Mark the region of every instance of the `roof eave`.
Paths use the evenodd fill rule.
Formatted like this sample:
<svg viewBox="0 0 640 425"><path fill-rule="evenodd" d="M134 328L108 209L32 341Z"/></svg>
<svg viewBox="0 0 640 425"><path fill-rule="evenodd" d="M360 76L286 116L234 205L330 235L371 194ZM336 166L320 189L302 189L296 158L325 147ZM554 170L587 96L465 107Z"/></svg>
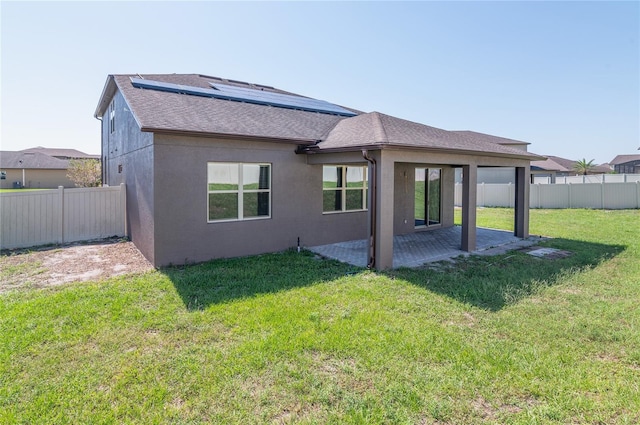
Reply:
<svg viewBox="0 0 640 425"><path fill-rule="evenodd" d="M295 138L287 138L241 134L210 132L176 129L158 128L145 126L147 127L141 127L141 131L146 132L162 134L212 138L210 137L223 138L235 140L245 140L269 142L287 143L294 144L303 144L312 145L319 141L315 139Z"/></svg>
<svg viewBox="0 0 640 425"><path fill-rule="evenodd" d="M333 153L359 151L363 149L372 150L398 149L401 150L421 150L440 153L455 154L476 155L481 154L484 156L505 158L522 159L532 161L540 160L545 158L535 154L528 152L524 155L514 153L500 152L492 152L469 150L427 147L423 147L412 145L388 144L366 144L354 146L316 149L311 152L312 154Z"/></svg>
<svg viewBox="0 0 640 425"><path fill-rule="evenodd" d="M116 93L117 87L114 76L113 75L109 75L106 81L101 94L98 104L94 113L94 118L101 118L106 110L110 102L110 100L114 95Z"/></svg>

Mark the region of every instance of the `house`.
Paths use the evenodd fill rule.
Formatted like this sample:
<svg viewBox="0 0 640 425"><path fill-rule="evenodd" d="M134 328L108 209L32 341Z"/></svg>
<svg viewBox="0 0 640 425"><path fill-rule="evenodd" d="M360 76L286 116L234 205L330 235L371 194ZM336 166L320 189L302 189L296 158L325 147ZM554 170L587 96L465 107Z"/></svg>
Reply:
<svg viewBox="0 0 640 425"><path fill-rule="evenodd" d="M282 250L298 245L311 246L366 238L369 242L368 266L382 270L393 266L393 236L454 226L454 169L463 168L463 218L460 246L468 252L476 248L476 184L479 167L513 167L517 178L516 189L515 236L528 237L530 161L542 158L519 148L488 142L473 134L459 134L375 112L363 112L295 94L269 86L197 74L108 75L94 115L102 121L103 182L110 185L127 184L128 235L154 266L204 261L215 258L243 256Z"/></svg>
<svg viewBox="0 0 640 425"><path fill-rule="evenodd" d="M2 151L0 154L0 188L19 188L23 187L30 188L57 188L58 186L73 187L73 183L67 178L68 161L55 158L45 154L39 153L27 153L20 151Z"/></svg>
<svg viewBox="0 0 640 425"><path fill-rule="evenodd" d="M18 188L23 187L36 189L40 188L45 189L56 188L60 186L67 187L75 187L74 183L66 176L69 165L69 159L99 159L98 155L89 155L74 149L57 149L38 147L19 151L0 151L0 188Z"/></svg>
<svg viewBox="0 0 640 425"><path fill-rule="evenodd" d="M545 154L546 160L531 161L531 172L534 177L549 177L551 183L555 183L556 177L574 176L578 174L575 169L576 162L578 161ZM613 172L608 164L601 164L592 167L588 174L605 174Z"/></svg>
<svg viewBox="0 0 640 425"><path fill-rule="evenodd" d="M640 155L617 155L609 164L614 167L615 172L619 174L640 174Z"/></svg>

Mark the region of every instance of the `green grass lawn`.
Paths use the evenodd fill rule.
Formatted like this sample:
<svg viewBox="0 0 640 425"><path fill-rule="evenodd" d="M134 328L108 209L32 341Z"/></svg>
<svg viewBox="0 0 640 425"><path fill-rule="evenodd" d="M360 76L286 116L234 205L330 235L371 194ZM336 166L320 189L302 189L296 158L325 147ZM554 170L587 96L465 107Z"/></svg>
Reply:
<svg viewBox="0 0 640 425"><path fill-rule="evenodd" d="M0 423L201 423L472 424L476 423L539 424L637 424L640 417L640 211L531 210L531 233L556 237L543 245L572 251L571 257L556 260L538 259L517 251L494 257L472 257L452 267L373 273L335 262L315 260L311 254L290 252L172 268L140 275L42 290L22 290L0 295ZM509 228L513 211L506 209L479 209L478 224Z"/></svg>

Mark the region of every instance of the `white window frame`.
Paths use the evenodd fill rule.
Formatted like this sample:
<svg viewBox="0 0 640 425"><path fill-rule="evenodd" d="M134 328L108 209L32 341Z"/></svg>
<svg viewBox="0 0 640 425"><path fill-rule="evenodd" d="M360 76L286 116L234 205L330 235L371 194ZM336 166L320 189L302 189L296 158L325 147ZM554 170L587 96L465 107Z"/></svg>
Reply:
<svg viewBox="0 0 640 425"><path fill-rule="evenodd" d="M207 196L206 203L207 223L214 223L259 220L271 219L272 207L272 198L271 194L272 180L272 163L231 162L211 161L207 163ZM238 190L209 190L208 169L209 164L213 164L234 165L238 166ZM224 193L234 193L238 195L238 218L212 219L209 218L209 194L221 194ZM249 165L268 166L269 172L268 181L269 179L269 188L265 189L245 190L243 187L244 183L243 174L243 165ZM269 197L269 202L268 215L255 217L244 217L244 193L268 193Z"/></svg>
<svg viewBox="0 0 640 425"><path fill-rule="evenodd" d="M324 211L324 202L322 207L323 211L323 214L336 214L367 211L368 209L368 167L357 165L353 166L336 164L337 165L325 164L323 167L323 181L324 183L324 167L336 168L341 166L341 174L342 187L337 187L325 188L323 183L323 200L324 200L324 191L335 191L340 190L341 194L341 203L342 209L337 211ZM347 187L347 168L363 168L363 174L362 187ZM347 205L347 190L358 190L362 191L362 209L346 209Z"/></svg>
<svg viewBox="0 0 640 425"><path fill-rule="evenodd" d="M115 99L113 99L110 105L109 110L109 133L112 134L115 132Z"/></svg>

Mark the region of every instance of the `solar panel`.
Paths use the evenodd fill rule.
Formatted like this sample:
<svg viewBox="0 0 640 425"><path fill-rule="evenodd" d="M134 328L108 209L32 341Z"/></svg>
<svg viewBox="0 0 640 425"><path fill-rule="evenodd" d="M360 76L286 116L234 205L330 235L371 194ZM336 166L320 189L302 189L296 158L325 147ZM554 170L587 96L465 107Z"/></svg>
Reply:
<svg viewBox="0 0 640 425"><path fill-rule="evenodd" d="M193 95L207 97L213 97L215 90L182 85L176 84L143 79L135 78L131 77L133 87L140 88L152 89L160 91Z"/></svg>
<svg viewBox="0 0 640 425"><path fill-rule="evenodd" d="M325 101L297 96L281 94L262 90L245 88L222 84L210 83L213 88L209 89L143 79L131 77L133 87L176 93L251 103L270 106L331 114L343 116L355 116L356 114L344 108Z"/></svg>
<svg viewBox="0 0 640 425"><path fill-rule="evenodd" d="M322 100L277 93L261 90L240 87L215 83L210 83L210 85L224 94L244 101L280 107L329 113L348 116L355 116L356 114L346 109Z"/></svg>

